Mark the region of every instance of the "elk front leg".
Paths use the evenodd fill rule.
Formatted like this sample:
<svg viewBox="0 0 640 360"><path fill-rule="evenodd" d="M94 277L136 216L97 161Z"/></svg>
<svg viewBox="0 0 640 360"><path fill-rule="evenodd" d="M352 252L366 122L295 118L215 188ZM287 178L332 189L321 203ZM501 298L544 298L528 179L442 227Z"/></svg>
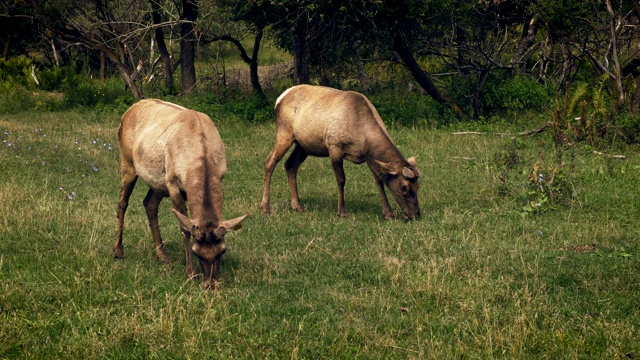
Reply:
<svg viewBox="0 0 640 360"><path fill-rule="evenodd" d="M180 227L183 238L183 242L185 251L186 261L186 266L185 273L187 278L190 279L194 278L196 274L194 269L192 251L190 244L191 232L191 228L185 228L181 223ZM174 209L187 217L187 209L185 205L185 199L183 195L178 187L174 185L170 185L169 188L170 197L172 201Z"/></svg>
<svg viewBox="0 0 640 360"><path fill-rule="evenodd" d="M376 185L378 189L380 197L382 208L382 213L386 220L390 220L394 218L394 215L387 198L383 182L378 176L371 164L367 163L374 177Z"/></svg>
<svg viewBox="0 0 640 360"><path fill-rule="evenodd" d="M156 255L159 261L165 264L171 262L164 249L163 243L159 229L158 218L157 219L159 205L162 199L162 196L150 188L143 202L145 208L153 238L155 247Z"/></svg>
<svg viewBox="0 0 640 360"><path fill-rule="evenodd" d="M264 214L270 214L270 185L272 174L277 164L284 156L293 143L293 138L291 134L283 134L278 132L276 136L276 142L274 147L266 159L265 162L264 188L263 197L261 203L261 209Z"/></svg>
<svg viewBox="0 0 640 360"><path fill-rule="evenodd" d="M290 189L291 199L291 208L300 213L304 211L300 203L299 198L297 184L297 173L300 166L306 159L308 156L307 152L298 144L296 144L291 154L285 163L285 168L287 173L288 179L288 184Z"/></svg>
<svg viewBox="0 0 640 360"><path fill-rule="evenodd" d="M138 178L135 172L128 171L123 166L122 173L122 177L121 181L122 185L119 198L118 207L118 218L117 239L114 248L114 256L116 259L120 259L124 258L123 246L122 242L124 221L125 214L128 206L129 199Z"/></svg>
<svg viewBox="0 0 640 360"><path fill-rule="evenodd" d="M331 157L331 161L338 187L339 194L338 195L338 215L342 218L348 218L349 216L345 206L344 195L344 188L346 180L343 167L343 159L336 157L337 158Z"/></svg>

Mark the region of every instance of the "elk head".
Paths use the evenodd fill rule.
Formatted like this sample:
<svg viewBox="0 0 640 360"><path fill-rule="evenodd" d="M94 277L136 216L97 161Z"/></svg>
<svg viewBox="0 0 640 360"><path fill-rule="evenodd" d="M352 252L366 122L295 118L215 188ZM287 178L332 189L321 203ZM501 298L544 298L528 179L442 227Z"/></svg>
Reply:
<svg viewBox="0 0 640 360"><path fill-rule="evenodd" d="M216 287L218 280L218 275L222 257L226 251L226 244L223 236L228 232L236 230L241 228L241 223L248 216L246 215L229 220L223 221L216 225L213 224L205 225L198 224L193 220L174 209L171 210L178 219L181 229L189 229L182 232L188 232L193 239L192 252L198 257L204 276L203 287L207 288L212 287Z"/></svg>
<svg viewBox="0 0 640 360"><path fill-rule="evenodd" d="M376 160L375 162L381 167L382 179L390 190L393 196L403 212L403 215L410 220L412 220L420 216L420 209L417 194L419 187L418 179L421 175L416 167L416 161L415 157L411 157L405 161L407 162L406 166L396 166Z"/></svg>

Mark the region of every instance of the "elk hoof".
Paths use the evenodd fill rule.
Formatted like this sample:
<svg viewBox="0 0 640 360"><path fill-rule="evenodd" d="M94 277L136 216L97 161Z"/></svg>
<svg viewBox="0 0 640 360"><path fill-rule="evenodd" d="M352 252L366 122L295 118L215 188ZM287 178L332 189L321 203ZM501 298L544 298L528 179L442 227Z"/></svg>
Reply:
<svg viewBox="0 0 640 360"><path fill-rule="evenodd" d="M189 280L191 280L197 277L197 275L193 268L187 268L185 272L186 278Z"/></svg>
<svg viewBox="0 0 640 360"><path fill-rule="evenodd" d="M208 281L204 281L201 285L201 288L204 290L219 290L219 289L221 286L221 282L217 280L206 280Z"/></svg>
<svg viewBox="0 0 640 360"><path fill-rule="evenodd" d="M171 262L170 258L165 254L167 253L163 253L161 254L157 254L157 257L159 261L163 264L169 264Z"/></svg>
<svg viewBox="0 0 640 360"><path fill-rule="evenodd" d="M122 248L114 248L114 259L115 259L119 260L124 259L124 253Z"/></svg>
<svg viewBox="0 0 640 360"><path fill-rule="evenodd" d="M347 219L349 218L349 213L345 211L343 212L339 212L339 214L338 214L340 218Z"/></svg>
<svg viewBox="0 0 640 360"><path fill-rule="evenodd" d="M264 215L270 215L270 206L268 205L261 205L261 209Z"/></svg>

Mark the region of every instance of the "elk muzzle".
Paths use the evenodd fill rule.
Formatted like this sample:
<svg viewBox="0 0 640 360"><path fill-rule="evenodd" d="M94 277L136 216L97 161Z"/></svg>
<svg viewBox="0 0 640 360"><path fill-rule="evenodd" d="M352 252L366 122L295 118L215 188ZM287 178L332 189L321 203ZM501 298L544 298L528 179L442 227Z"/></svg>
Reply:
<svg viewBox="0 0 640 360"><path fill-rule="evenodd" d="M192 246L193 253L198 257L200 265L204 275L203 280L202 287L206 289L210 288L214 289L218 287L219 280L218 279L222 257L226 251L226 245L224 240L214 243L208 243L199 241L195 241Z"/></svg>

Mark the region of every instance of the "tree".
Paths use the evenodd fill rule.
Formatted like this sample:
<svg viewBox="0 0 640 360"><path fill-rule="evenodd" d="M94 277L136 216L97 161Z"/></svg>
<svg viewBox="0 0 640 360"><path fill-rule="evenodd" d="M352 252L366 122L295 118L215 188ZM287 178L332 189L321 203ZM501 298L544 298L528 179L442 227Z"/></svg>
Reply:
<svg viewBox="0 0 640 360"><path fill-rule="evenodd" d="M181 29L181 44L180 59L182 82L182 90L185 94L190 92L196 85L195 60L195 49L197 42L195 34L195 25L198 15L198 0L182 0L182 14L181 18L182 22Z"/></svg>
<svg viewBox="0 0 640 360"><path fill-rule="evenodd" d="M38 26L34 26L30 16L28 16L28 8L19 1L4 1L0 2L0 47L2 50L2 59L7 60L10 55L15 55L26 54L31 44L37 44L40 30Z"/></svg>
<svg viewBox="0 0 640 360"><path fill-rule="evenodd" d="M180 19L162 23L162 2L158 0L116 0L107 2L100 0L77 2L69 0L23 0L33 11L34 16L50 31L53 36L73 44L81 44L88 48L102 52L114 65L135 98L142 98L142 73L146 72L148 76L153 72L154 61L149 61L149 66L145 66L148 46L152 41L156 43L162 60L166 86L171 88L173 81L173 70L168 50L164 42L163 27L179 23L181 27L181 54L180 58L183 92L187 93L193 89L196 83L195 66L195 49L197 42L195 35L195 24L198 14L198 0L183 0Z"/></svg>
<svg viewBox="0 0 640 360"><path fill-rule="evenodd" d="M158 0L150 0L152 8L152 14L153 24L155 28L155 41L158 47L158 51L162 60L162 66L165 79L165 85L167 89L172 89L174 85L173 77L173 73L170 55L166 46L162 24L162 11L161 2Z"/></svg>
<svg viewBox="0 0 640 360"><path fill-rule="evenodd" d="M535 8L547 31L552 46L542 47L544 58L562 58L562 67L556 69L560 72L559 76L550 75L559 79L561 86L570 78L570 74L576 74L581 71L580 64L588 63L592 65L594 79L594 83L604 76L608 80L610 92L616 96L618 105L622 105L626 99L625 78L634 74L640 65L640 51L637 46L637 40L640 35L640 2L636 0L629 1L619 0L606 0L568 1L558 2L551 0L539 0ZM566 14L573 15L568 18Z"/></svg>
<svg viewBox="0 0 640 360"><path fill-rule="evenodd" d="M251 28L257 32L261 32L270 25L276 34L278 45L291 51L294 59L294 84L309 83L310 75L309 71L311 50L315 38L313 34L317 31L313 16L317 14L313 11L327 2L322 2L287 0L276 2L261 0L250 2L235 1L231 0L224 3L229 7L233 9L235 21L242 21L248 23Z"/></svg>
<svg viewBox="0 0 640 360"><path fill-rule="evenodd" d="M53 35L63 40L74 43L79 43L91 49L103 52L111 62L115 64L118 72L123 79L135 98L142 98L142 91L139 82L139 75L142 65L142 50L139 45L139 25L147 10L144 6L147 2L137 1L132 3L121 1L103 2L99 0L83 2L77 2L65 0L54 1L38 0L25 0L30 6L39 22L48 28Z"/></svg>
<svg viewBox="0 0 640 360"><path fill-rule="evenodd" d="M438 30L443 28L437 21L446 17L450 4L440 1L406 0L400 0L392 2L380 2L372 1L366 5L362 11L368 18L380 43L394 50L417 82L424 90L430 96L439 103L449 106L458 118L463 118L464 114L459 106L435 85L430 76L419 64L415 55L419 51L430 53L430 49L438 46Z"/></svg>
<svg viewBox="0 0 640 360"><path fill-rule="evenodd" d="M219 16L218 21L220 26L215 29L211 27L203 30L205 33L201 43L206 44L218 41L225 41L230 43L239 51L241 59L249 66L250 76L250 80L253 92L263 100L267 100L261 85L258 70L259 66L258 61L259 52L265 29L268 25L263 13L247 7L245 2L232 0L220 0L215 11ZM253 36L253 47L250 53L245 48L241 40L249 36ZM235 26L231 26L228 22L232 22ZM251 22L244 20L251 19Z"/></svg>
<svg viewBox="0 0 640 360"><path fill-rule="evenodd" d="M294 60L294 83L308 83L310 79L310 67L315 66L329 66L362 61L358 49L360 44L375 41L374 45L395 51L425 92L441 103L450 105L459 118L463 116L461 109L434 84L429 75L419 65L407 40L424 28L425 23L421 19L427 7L424 0L404 0L392 2L382 2L370 0L351 1L343 0L324 2L290 0L274 1L258 0L241 4L238 19L255 24L259 22L269 24L276 34L276 40L281 47L291 52ZM426 39L424 35L420 34L420 39Z"/></svg>

